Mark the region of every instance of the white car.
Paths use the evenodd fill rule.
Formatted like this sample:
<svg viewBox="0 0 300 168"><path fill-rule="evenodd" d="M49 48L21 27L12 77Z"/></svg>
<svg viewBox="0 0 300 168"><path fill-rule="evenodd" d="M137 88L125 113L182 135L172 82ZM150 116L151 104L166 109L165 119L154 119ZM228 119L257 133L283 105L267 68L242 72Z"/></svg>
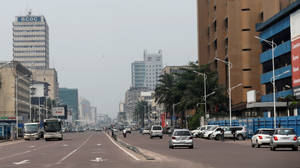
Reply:
<svg viewBox="0 0 300 168"><path fill-rule="evenodd" d="M203 138L205 138L210 139L213 132L218 128L220 127L218 126L213 126L209 128L210 129L205 130L203 134Z"/></svg>
<svg viewBox="0 0 300 168"><path fill-rule="evenodd" d="M163 132L162 134L163 130L162 127L159 125L154 125L151 127L150 134L150 138L152 139L154 137L160 137L161 140L163 137Z"/></svg>
<svg viewBox="0 0 300 168"><path fill-rule="evenodd" d="M194 138L195 137L202 137L205 130L209 129L211 127L216 125L204 125L200 127L199 127L196 129L192 131L191 132Z"/></svg>
<svg viewBox="0 0 300 168"><path fill-rule="evenodd" d="M143 136L145 134L150 134L150 132L149 128L145 128L145 130L144 128L142 132Z"/></svg>
<svg viewBox="0 0 300 168"><path fill-rule="evenodd" d="M273 133L274 133L274 129L266 128L260 128L262 129L258 129L252 137L251 140L251 146L254 147L258 148L262 145L270 145L271 138Z"/></svg>

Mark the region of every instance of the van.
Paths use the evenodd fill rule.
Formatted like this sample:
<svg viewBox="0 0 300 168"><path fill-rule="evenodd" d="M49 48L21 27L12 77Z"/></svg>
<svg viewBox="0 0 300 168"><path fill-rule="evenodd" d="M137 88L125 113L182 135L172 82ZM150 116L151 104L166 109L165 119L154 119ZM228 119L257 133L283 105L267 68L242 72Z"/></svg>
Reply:
<svg viewBox="0 0 300 168"><path fill-rule="evenodd" d="M151 127L150 134L150 138L152 139L154 137L160 137L161 140L163 137L163 130L161 126L159 125L154 125Z"/></svg>

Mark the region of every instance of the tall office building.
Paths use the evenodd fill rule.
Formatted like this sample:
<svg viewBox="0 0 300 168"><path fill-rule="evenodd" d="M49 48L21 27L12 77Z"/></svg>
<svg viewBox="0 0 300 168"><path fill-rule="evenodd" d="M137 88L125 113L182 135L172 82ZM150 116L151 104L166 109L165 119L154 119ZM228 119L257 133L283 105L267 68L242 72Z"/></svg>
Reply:
<svg viewBox="0 0 300 168"><path fill-rule="evenodd" d="M161 74L163 66L162 57L162 50L160 50L156 53L148 53L145 49L144 54L145 73L144 87L150 88L151 90L155 90L157 83L158 85L159 77Z"/></svg>
<svg viewBox="0 0 300 168"><path fill-rule="evenodd" d="M132 87L138 88L143 87L144 87L145 75L145 65L144 61L136 61L131 64L131 71L132 75L131 73L132 81Z"/></svg>
<svg viewBox="0 0 300 168"><path fill-rule="evenodd" d="M31 11L25 16L17 16L13 24L13 59L20 62L28 68L45 69L49 68L49 30L48 25L44 16L37 16L31 15Z"/></svg>
<svg viewBox="0 0 300 168"><path fill-rule="evenodd" d="M61 104L66 104L68 107L68 111L71 111L73 121L79 120L79 114L78 93L78 89L60 88L59 89L59 100L63 103Z"/></svg>
<svg viewBox="0 0 300 168"><path fill-rule="evenodd" d="M232 90L232 110L238 112L244 110L246 107L246 93L250 90L254 90L262 92L259 75L262 70L259 63L260 59L259 55L261 51L260 41L253 36L259 35L255 29L255 25L266 20L296 0L198 0L197 9L198 7L198 61L200 65L211 63L214 68L218 71L219 82L227 86L229 78L228 73L228 64L214 59L216 57L227 62L231 62L231 88L240 83L244 84L243 85Z"/></svg>

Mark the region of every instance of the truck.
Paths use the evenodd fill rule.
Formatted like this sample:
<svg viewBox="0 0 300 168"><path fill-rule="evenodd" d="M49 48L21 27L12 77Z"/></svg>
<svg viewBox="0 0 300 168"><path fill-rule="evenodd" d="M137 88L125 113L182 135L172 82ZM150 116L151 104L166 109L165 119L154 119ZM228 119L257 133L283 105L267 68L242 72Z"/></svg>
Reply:
<svg viewBox="0 0 300 168"><path fill-rule="evenodd" d="M61 119L54 118L52 119L45 119L44 122L44 137L45 141L47 141L51 139L63 140L63 138L62 123Z"/></svg>
<svg viewBox="0 0 300 168"><path fill-rule="evenodd" d="M24 123L24 140L30 140L32 139L37 140L41 138L43 138L43 134L44 134L42 129L40 128L40 124L38 123Z"/></svg>

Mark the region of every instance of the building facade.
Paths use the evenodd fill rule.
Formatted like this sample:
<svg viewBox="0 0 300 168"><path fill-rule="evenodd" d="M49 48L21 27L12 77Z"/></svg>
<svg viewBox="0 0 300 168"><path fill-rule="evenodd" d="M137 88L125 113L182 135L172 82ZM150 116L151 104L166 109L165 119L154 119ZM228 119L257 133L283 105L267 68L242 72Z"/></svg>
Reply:
<svg viewBox="0 0 300 168"><path fill-rule="evenodd" d="M138 88L143 87L144 87L145 77L145 62L143 61L136 61L131 64L131 73L132 87Z"/></svg>
<svg viewBox="0 0 300 168"><path fill-rule="evenodd" d="M62 104L66 104L68 108L68 110L71 114L72 116L72 120L74 121L79 120L79 115L78 98L78 89L63 88L59 88L59 100L60 100Z"/></svg>
<svg viewBox="0 0 300 168"><path fill-rule="evenodd" d="M58 80L57 72L54 68L50 68L48 69L30 69L32 73L32 76L33 80L37 81L46 82L49 84L49 97L54 100L58 98L59 85Z"/></svg>
<svg viewBox="0 0 300 168"><path fill-rule="evenodd" d="M12 62L8 62L0 63L0 122L12 121L15 122L18 113L18 122L21 123L28 122L30 117L30 86L32 73L25 67L19 62L14 61Z"/></svg>
<svg viewBox="0 0 300 168"><path fill-rule="evenodd" d="M144 53L144 57L145 71L144 87L150 88L151 90L155 90L156 86L157 85L159 80L159 75L160 77L163 66L162 54L162 50L160 50L156 53L148 53L145 49Z"/></svg>
<svg viewBox="0 0 300 168"><path fill-rule="evenodd" d="M136 106L139 100L140 94L143 91L149 91L149 88L133 88L133 87L126 91L125 95L124 112L125 112L127 121L129 124L133 122L134 118L134 114Z"/></svg>
<svg viewBox="0 0 300 168"><path fill-rule="evenodd" d="M14 60L21 62L25 66L30 68L45 69L49 68L49 30L48 25L44 16L37 16L31 15L31 11L25 16L17 16L13 24L13 56Z"/></svg>
<svg viewBox="0 0 300 168"><path fill-rule="evenodd" d="M251 90L262 91L259 75L262 69L259 63L260 45L259 40L254 37L260 34L256 32L255 25L268 19L278 12L296 0L214 0L198 0L197 9L198 7L198 61L200 65L211 63L213 68L217 69L220 84L222 84L228 87L229 76L228 75L228 65L230 68L230 85L233 87L240 83L243 85L232 90L232 110L237 114L246 109L247 92ZM226 62L216 61L215 57Z"/></svg>
<svg viewBox="0 0 300 168"><path fill-rule="evenodd" d="M289 95L295 95L299 100L300 96L300 74L299 70L300 64L300 0L297 1L273 16L264 22L256 25L256 30L260 32L260 39L262 51L260 55L260 62L262 66L262 72L260 78L260 82L263 87L263 95L260 102L273 102L273 82L275 78L275 88L276 94L275 96L276 102L280 99L284 98ZM285 116L298 115L298 111L286 111L286 105L280 107L278 102L276 103L278 116ZM269 117L273 115L272 108L265 110L265 116ZM272 41L274 44L274 71L275 77L273 77L273 62ZM270 41L268 43L264 40Z"/></svg>

